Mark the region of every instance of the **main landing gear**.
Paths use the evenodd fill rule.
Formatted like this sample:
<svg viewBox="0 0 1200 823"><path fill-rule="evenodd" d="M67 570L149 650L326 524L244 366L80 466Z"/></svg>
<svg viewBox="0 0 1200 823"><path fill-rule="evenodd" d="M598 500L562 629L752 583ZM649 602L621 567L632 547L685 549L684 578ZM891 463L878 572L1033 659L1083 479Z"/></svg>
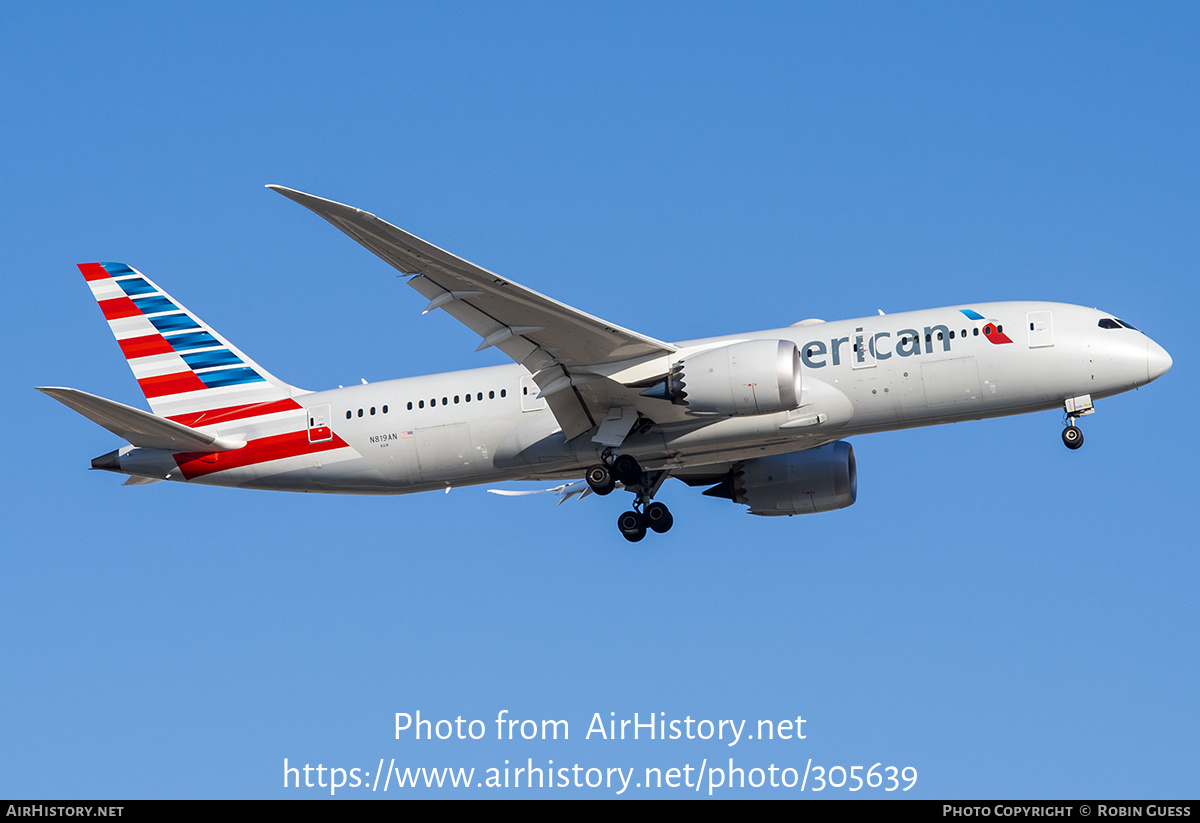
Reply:
<svg viewBox="0 0 1200 823"><path fill-rule="evenodd" d="M664 503L650 501L668 474L664 471L647 472L643 470L635 458L628 455L620 455L610 459L610 454L605 454L603 463L591 467L586 474L586 481L593 492L599 495L606 495L612 492L617 482L636 495L633 510L624 512L619 516L617 525L620 532L630 542L642 541L648 530L663 534L673 526L673 517Z"/></svg>

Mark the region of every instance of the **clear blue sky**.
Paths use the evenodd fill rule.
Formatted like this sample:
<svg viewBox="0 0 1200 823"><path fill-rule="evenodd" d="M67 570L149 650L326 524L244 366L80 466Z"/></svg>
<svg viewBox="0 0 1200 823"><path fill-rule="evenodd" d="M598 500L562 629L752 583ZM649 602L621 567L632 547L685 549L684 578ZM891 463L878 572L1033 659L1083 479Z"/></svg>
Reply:
<svg viewBox="0 0 1200 823"><path fill-rule="evenodd" d="M0 608L0 797L320 797L328 790L283 790L283 762L375 771L381 758L407 766L492 766L679 767L734 760L737 767L915 766L920 797L1195 797L1198 793L1197 446L1193 326L1200 264L1200 14L1194 4L555 4L65 4L13 5L0 29L2 182L9 404ZM85 469L118 440L32 388L67 385L145 407L75 263L117 259L141 269L282 379L312 389L504 362L448 316L434 313L390 269L320 220L261 186L274 182L354 204L536 290L631 329L666 340L968 302L1037 298L1100 306L1144 329L1174 356L1174 370L1151 387L1099 403L1081 452L1063 449L1057 412L858 438L859 503L835 514L765 520L671 481L661 494L677 517L671 533L630 546L615 532L620 496L555 505L549 498L504 499L474 488L411 497L326 497L165 485L123 489L118 477ZM595 713L723 720L805 718L804 741L584 741ZM395 712L488 721L487 741L395 741ZM569 742L496 742L491 722L502 709L515 719L567 719ZM612 796L604 789L532 790L534 796Z"/></svg>

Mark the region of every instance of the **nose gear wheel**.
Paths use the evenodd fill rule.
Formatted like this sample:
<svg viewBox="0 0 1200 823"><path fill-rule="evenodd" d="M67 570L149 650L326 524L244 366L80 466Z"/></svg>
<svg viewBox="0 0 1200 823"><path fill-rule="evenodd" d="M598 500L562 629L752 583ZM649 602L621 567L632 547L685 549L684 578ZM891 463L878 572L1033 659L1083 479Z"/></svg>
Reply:
<svg viewBox="0 0 1200 823"><path fill-rule="evenodd" d="M1067 448L1074 450L1078 449L1083 445L1084 437L1082 430L1072 424L1063 429L1062 435L1062 439Z"/></svg>

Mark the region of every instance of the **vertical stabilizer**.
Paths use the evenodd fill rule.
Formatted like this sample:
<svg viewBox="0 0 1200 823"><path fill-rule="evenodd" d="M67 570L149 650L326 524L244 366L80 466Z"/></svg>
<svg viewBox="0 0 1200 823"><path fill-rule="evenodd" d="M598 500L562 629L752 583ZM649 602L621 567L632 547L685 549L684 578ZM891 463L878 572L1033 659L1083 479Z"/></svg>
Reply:
<svg viewBox="0 0 1200 823"><path fill-rule="evenodd" d="M292 397L306 393L274 377L161 289L141 273L121 263L78 264L154 414L188 425L201 425L252 410L257 414L301 408Z"/></svg>

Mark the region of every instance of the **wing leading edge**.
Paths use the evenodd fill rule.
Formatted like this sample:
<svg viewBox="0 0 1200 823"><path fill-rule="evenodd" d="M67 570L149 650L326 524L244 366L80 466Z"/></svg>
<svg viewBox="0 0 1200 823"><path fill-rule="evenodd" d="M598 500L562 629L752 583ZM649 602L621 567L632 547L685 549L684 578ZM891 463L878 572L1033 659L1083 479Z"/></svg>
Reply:
<svg viewBox="0 0 1200 823"><path fill-rule="evenodd" d="M608 408L594 408L573 385L596 377L587 368L673 353L677 350L669 344L614 325L521 286L439 248L360 209L276 185L267 187L313 211L402 273L413 275L408 284L430 301L426 311L441 308L483 338L479 350L494 346L533 374L568 439L590 429L601 421Z"/></svg>

